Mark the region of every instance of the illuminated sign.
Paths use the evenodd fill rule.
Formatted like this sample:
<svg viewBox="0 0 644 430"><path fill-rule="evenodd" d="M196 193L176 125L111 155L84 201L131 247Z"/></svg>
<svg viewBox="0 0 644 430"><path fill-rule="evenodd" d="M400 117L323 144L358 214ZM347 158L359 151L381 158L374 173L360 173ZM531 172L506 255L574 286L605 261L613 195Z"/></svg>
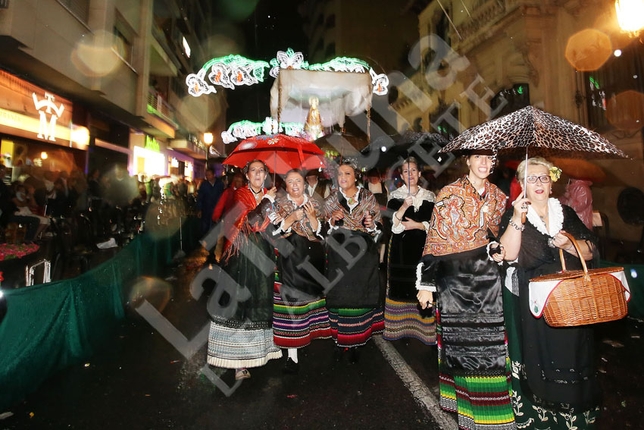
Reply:
<svg viewBox="0 0 644 430"><path fill-rule="evenodd" d="M0 100L3 100L3 105L0 111L0 129L5 128L5 132L27 138L37 139L66 146L71 145L72 117L72 103L65 99L4 71L0 71Z"/></svg>
<svg viewBox="0 0 644 430"><path fill-rule="evenodd" d="M160 152L160 147L158 142L154 137L147 135L146 134L144 148L155 152Z"/></svg>
<svg viewBox="0 0 644 430"><path fill-rule="evenodd" d="M35 92L31 95L36 109L39 113L40 122L39 131L37 137L41 139L49 140L55 142L56 138L56 127L57 119L61 117L65 108L63 104L57 106L54 102L55 96L45 91L44 98L39 100Z"/></svg>

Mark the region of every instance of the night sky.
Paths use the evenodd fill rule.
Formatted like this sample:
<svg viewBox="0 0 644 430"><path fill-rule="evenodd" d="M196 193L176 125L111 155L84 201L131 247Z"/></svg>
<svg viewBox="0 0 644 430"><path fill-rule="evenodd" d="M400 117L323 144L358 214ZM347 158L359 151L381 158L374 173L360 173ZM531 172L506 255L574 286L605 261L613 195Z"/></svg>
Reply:
<svg viewBox="0 0 644 430"><path fill-rule="evenodd" d="M288 47L302 52L307 59L308 42L302 30L302 19L298 13L297 6L302 0L218 0L216 13L221 25L227 28L234 27L235 51L226 53L239 54L257 60L270 61L279 49L285 52ZM270 115L270 89L273 83L274 79L268 75L267 68L265 82L249 87L239 87L227 93L229 108L227 112L227 126L234 122L244 119L256 122L260 122Z"/></svg>

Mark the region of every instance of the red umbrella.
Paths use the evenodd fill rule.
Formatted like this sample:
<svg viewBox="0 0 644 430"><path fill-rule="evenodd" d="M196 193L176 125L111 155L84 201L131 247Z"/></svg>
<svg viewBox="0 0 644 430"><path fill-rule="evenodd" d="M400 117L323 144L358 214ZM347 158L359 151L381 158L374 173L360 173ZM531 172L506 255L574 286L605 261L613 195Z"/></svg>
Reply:
<svg viewBox="0 0 644 430"><path fill-rule="evenodd" d="M280 134L260 135L243 140L238 145L223 162L223 164L244 167L248 162L256 159L264 162L273 173L284 174L293 169L309 170L324 167L324 152L313 143L301 138Z"/></svg>

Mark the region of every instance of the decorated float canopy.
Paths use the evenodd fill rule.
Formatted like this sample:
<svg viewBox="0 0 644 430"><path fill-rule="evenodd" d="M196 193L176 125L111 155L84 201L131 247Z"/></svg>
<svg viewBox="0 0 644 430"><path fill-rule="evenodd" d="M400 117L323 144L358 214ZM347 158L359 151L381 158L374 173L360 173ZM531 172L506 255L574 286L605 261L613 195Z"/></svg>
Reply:
<svg viewBox="0 0 644 430"><path fill-rule="evenodd" d="M336 124L343 126L346 116L353 116L369 110L371 106L372 94L372 79L368 73L359 73L309 70L283 69L271 88L270 97L271 116L285 122L305 123L312 103L317 103L322 126L331 127Z"/></svg>
<svg viewBox="0 0 644 430"><path fill-rule="evenodd" d="M295 52L290 48L286 51L278 51L275 58L269 62L252 60L238 55L230 55L209 60L198 72L188 75L186 79L189 94L196 97L217 92L216 86L221 86L231 89L244 85L253 85L264 80L266 68L270 68L270 76L276 78L271 90L271 100L270 104L272 120L267 119L264 123L254 123L245 121L231 125L229 129L222 133L223 140L227 143L269 131L273 133L284 132L291 135L301 135L303 132L300 123L312 138L320 137L307 131L305 125L310 119L311 110L315 112L321 127L329 128L336 124L343 126L346 116L352 116L370 110L373 94L384 95L388 92L388 77L384 74L378 74L365 62L356 58L340 57L324 63L308 65L301 52Z"/></svg>

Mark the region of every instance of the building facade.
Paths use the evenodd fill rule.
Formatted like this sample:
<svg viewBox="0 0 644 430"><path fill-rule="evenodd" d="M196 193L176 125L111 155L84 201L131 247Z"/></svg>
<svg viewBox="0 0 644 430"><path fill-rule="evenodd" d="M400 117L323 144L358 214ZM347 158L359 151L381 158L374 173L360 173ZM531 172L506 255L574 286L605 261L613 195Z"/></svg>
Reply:
<svg viewBox="0 0 644 430"><path fill-rule="evenodd" d="M617 210L618 193L626 187L641 187L644 177L642 125L644 106L644 47L637 38L620 31L615 12L614 0L564 1L496 0L432 1L419 15L419 38L410 56L414 70L396 89L396 96L391 105L401 119L399 129L419 123L423 130L436 131L451 136L494 117L531 105L599 132L627 154L631 160L600 160L596 162L608 173L608 180L593 186L594 208L610 218L610 233L613 238L629 240L640 237L642 226L625 222ZM571 46L579 32L591 29L602 33L608 45L599 53L599 43L578 47ZM631 97L625 102L619 102L625 91ZM589 67L586 61L593 57L598 63ZM591 42L587 32L580 39Z"/></svg>
<svg viewBox="0 0 644 430"><path fill-rule="evenodd" d="M210 1L188 0L67 0L47 1L25 0L2 3L7 6L0 10L0 80L2 85L5 121L0 121L3 154L10 168L15 162L38 163L53 171L69 170L73 166L45 162L39 156L47 146L71 155L74 168L87 172L96 168L107 174L116 165L126 166L130 174L146 176L174 174L190 177L203 176L206 159L206 148L202 135L225 122L225 110L218 106L224 103L221 93L196 99L186 94L185 77L204 63L208 56L206 43L214 12ZM69 129L76 139L41 133L28 135L29 127L22 123L6 124L17 115L52 122L55 115L58 126ZM224 145L216 139L213 145ZM27 104L28 96L34 101Z"/></svg>

